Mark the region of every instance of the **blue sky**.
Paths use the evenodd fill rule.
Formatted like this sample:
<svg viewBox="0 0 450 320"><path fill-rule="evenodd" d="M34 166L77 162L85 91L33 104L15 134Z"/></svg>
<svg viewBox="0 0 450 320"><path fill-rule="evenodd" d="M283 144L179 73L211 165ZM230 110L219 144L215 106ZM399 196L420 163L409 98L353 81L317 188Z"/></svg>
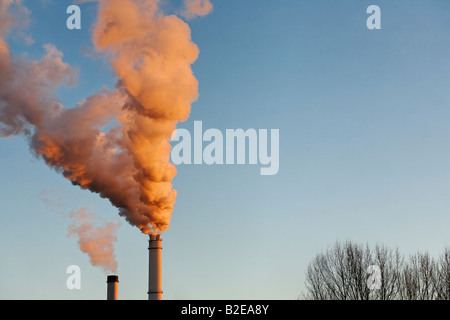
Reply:
<svg viewBox="0 0 450 320"><path fill-rule="evenodd" d="M408 254L424 249L437 257L448 244L450 168L449 138L450 57L450 4L446 1L338 1L287 0L279 1L212 1L215 10L208 16L189 21L193 40L201 51L193 69L199 83L199 100L193 104L190 119L180 127L191 129L195 120L202 120L204 129L280 129L280 170L276 176L260 176L258 165L180 165L173 184L178 194L170 228L163 235L163 287L165 299L296 299L304 287L304 274L310 259L337 240L371 244L382 243ZM104 299L106 295L106 274L89 264L88 257L79 250L75 239L66 237L70 211L85 207L108 219L121 219L108 201L75 187L31 154L23 137L0 140L0 200L2 204L0 230L0 299ZM44 52L42 44L52 43L63 52L65 61L80 68L78 86L58 91L61 100L67 108L104 86L114 86L115 80L107 61L84 54L92 47L90 32L96 13L96 3L82 3L82 31L69 31L66 27L66 9L73 1L44 1L24 0L24 4L31 10L31 34L36 43L27 47L15 39L10 39L13 53L39 58ZM120 299L147 299L147 238L122 220L116 245ZM68 290L66 268L73 264L81 266L82 290ZM368 30L366 9L371 3L381 7L381 30Z"/></svg>

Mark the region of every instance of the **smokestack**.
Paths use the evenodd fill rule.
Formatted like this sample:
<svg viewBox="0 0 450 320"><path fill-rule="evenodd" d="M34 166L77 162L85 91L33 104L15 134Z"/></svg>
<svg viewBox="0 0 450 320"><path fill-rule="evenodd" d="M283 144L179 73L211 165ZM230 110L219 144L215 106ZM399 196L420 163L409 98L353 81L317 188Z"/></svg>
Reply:
<svg viewBox="0 0 450 320"><path fill-rule="evenodd" d="M109 275L107 278L107 300L118 300L118 281L119 283L118 276L116 275Z"/></svg>
<svg viewBox="0 0 450 320"><path fill-rule="evenodd" d="M160 234L156 235L150 234L149 239L149 279L148 300L162 300L162 286L161 263L161 252L162 248L161 243L162 239Z"/></svg>

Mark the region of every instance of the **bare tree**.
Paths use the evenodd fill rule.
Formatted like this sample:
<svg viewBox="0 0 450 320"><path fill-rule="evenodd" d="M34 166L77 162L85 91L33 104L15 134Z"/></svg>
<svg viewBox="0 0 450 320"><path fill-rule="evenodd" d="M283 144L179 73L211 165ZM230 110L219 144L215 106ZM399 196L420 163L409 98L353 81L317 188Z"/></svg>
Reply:
<svg viewBox="0 0 450 320"><path fill-rule="evenodd" d="M376 245L374 253L374 258L373 265L377 265L380 269L381 282L381 286L379 290L375 290L375 298L381 300L394 300L400 298L400 288L401 274L404 263L404 259L400 254L398 248L394 251L384 246Z"/></svg>
<svg viewBox="0 0 450 320"><path fill-rule="evenodd" d="M433 278L433 283L437 300L450 300L450 248L446 248L443 254L436 263L435 275Z"/></svg>
<svg viewBox="0 0 450 320"><path fill-rule="evenodd" d="M436 267L435 263L428 253L420 253L420 252L410 257L409 263L405 267L402 273L402 278L400 290L401 295L399 296L404 300L430 300L435 299L436 295L435 287L436 285L436 272L435 274Z"/></svg>
<svg viewBox="0 0 450 320"><path fill-rule="evenodd" d="M302 297L306 299L335 300L365 300L369 299L371 293L366 284L366 270L370 262L370 250L356 244L348 242L342 245L337 241L333 248L329 249L324 253L318 254L308 267L306 275L306 281L307 293Z"/></svg>
<svg viewBox="0 0 450 320"><path fill-rule="evenodd" d="M376 245L374 249L347 241L343 244L336 242L334 246L317 255L308 266L305 277L306 292L301 295L300 299L327 300L370 300L374 299L385 300L419 300L450 299L450 248L446 249L443 255L436 262L427 252L414 254L406 261L397 249L393 250L381 245ZM377 266L376 271L379 272L380 280L379 286L375 289L369 286L368 280L370 275L368 266Z"/></svg>

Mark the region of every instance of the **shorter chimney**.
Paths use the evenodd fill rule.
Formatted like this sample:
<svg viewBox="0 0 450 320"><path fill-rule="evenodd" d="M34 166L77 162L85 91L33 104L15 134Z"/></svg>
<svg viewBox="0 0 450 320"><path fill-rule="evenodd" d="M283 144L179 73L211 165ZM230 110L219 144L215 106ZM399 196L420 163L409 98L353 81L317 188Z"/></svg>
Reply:
<svg viewBox="0 0 450 320"><path fill-rule="evenodd" d="M107 300L118 300L118 281L119 283L118 276L116 275L109 275L107 278Z"/></svg>

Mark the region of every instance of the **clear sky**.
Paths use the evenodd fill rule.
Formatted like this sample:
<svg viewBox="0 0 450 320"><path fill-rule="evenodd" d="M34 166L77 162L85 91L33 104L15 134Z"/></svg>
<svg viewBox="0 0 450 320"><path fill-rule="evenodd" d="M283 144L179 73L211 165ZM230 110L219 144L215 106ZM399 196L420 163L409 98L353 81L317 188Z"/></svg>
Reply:
<svg viewBox="0 0 450 320"><path fill-rule="evenodd" d="M304 272L313 257L337 240L373 244L381 243L407 254L426 249L435 257L449 244L450 204L450 130L447 122L450 117L450 2L441 0L420 1L304 0L267 1L263 0L212 0L214 11L207 16L189 20L193 40L200 49L200 56L192 67L199 82L199 100L193 104L190 119L179 126L192 131L194 121L202 121L204 129L280 129L280 162L278 175L266 176L259 175L260 165L179 165L173 183L178 195L170 227L163 235L163 290L165 299L296 299L304 287ZM106 219L121 220L115 250L118 267L120 299L147 299L148 238L117 215L119 211L106 200L73 185L32 155L24 137L0 138L0 299L106 299L106 275L99 269L90 265L87 255L79 250L76 239L67 237L70 211L85 207ZM66 25L68 0L24 0L23 4L31 11L29 32L35 43L25 45L21 37L8 37L12 52L40 59L44 53L43 44L51 43L64 53L64 61L80 68L77 86L57 91L61 102L68 108L104 86L113 87L116 81L108 61L88 54L92 48L91 30L95 21L97 4L93 2L79 4L82 11L82 30L67 30ZM381 30L368 30L366 8L373 3L381 7ZM74 264L81 267L81 290L68 290L66 267ZM180 7L180 1L165 0L168 9Z"/></svg>

